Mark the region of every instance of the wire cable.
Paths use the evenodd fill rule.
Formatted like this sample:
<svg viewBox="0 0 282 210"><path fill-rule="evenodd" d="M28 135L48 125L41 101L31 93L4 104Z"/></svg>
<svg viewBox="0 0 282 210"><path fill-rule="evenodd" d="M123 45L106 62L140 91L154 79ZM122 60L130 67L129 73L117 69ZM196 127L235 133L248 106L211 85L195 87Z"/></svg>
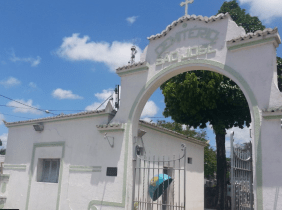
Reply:
<svg viewBox="0 0 282 210"><path fill-rule="evenodd" d="M101 106L97 106L99 107L94 111L96 111L107 101L112 97L113 97L113 94L111 95L104 101L99 105Z"/></svg>
<svg viewBox="0 0 282 210"><path fill-rule="evenodd" d="M30 119L34 119L32 118L24 117L13 115L8 114L1 112L0 114L7 115L7 116L11 116L21 118Z"/></svg>
<svg viewBox="0 0 282 210"><path fill-rule="evenodd" d="M19 108L22 109L30 109L32 108L19 107L15 106L1 105L0 106L5 107Z"/></svg>
<svg viewBox="0 0 282 210"><path fill-rule="evenodd" d="M29 107L33 109L47 113L52 113L50 114L57 115L55 114L50 112L50 111L37 108L23 103L10 98L6 96L0 94L0 96L6 98L7 99L15 102L23 105Z"/></svg>

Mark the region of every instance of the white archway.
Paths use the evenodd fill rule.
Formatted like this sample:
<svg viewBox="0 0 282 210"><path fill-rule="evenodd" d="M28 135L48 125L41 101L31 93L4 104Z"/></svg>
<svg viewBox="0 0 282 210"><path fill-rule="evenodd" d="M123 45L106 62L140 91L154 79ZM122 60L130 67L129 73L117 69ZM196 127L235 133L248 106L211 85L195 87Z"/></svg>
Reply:
<svg viewBox="0 0 282 210"><path fill-rule="evenodd" d="M226 76L236 82L243 92L248 102L252 120L253 143L254 175L255 208L260 210L266 209L273 204L273 197L278 196L272 189L274 185L282 186L282 182L274 173L279 166L279 161L273 164L272 159L282 160L282 155L272 152L272 150L282 149L282 145L278 144L276 140L282 135L282 131L277 129L280 124L282 105L282 95L278 89L277 84L276 49L281 42L277 29L268 29L251 34L246 34L243 28L237 26L228 13L208 18L200 16L184 16L173 22L162 33L148 38L150 42L141 57L141 62L116 69L117 73L121 78L121 101L120 108L112 122L126 123L125 136L125 142L128 149L128 163L126 199L126 209L131 209L132 205L133 149L132 141L137 132L137 124L144 106L152 93L164 82L174 76L187 71L196 70L207 70L217 72Z"/></svg>
<svg viewBox="0 0 282 210"><path fill-rule="evenodd" d="M188 71L199 70L204 70L213 71L224 75L236 82L243 92L248 102L250 110L252 122L252 136L254 136L253 141L253 154L257 154L254 157L254 163L257 163L254 166L254 177L256 177L256 181L254 184L255 199L257 194L262 195L262 181L262 172L260 167L262 158L261 155L260 128L261 124L260 123L259 113L257 101L252 91L244 79L234 70L230 67L224 65L217 62L202 60L196 60L198 61L191 60L193 61L180 63L176 66L171 66L159 72L156 76L146 83L139 93L136 97L133 105L130 110L128 121L128 126L131 124L130 128L132 133L131 138L130 137L128 132L127 134L129 139L133 138L132 137L137 136L138 124L142 111L146 103L154 91L162 84L169 79L177 75ZM257 200L261 200L263 197L256 199Z"/></svg>

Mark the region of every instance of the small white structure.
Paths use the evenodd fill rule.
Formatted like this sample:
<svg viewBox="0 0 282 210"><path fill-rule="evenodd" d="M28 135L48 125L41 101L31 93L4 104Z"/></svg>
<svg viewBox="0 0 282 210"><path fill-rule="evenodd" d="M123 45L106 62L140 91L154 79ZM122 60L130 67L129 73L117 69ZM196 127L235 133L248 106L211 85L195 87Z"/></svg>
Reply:
<svg viewBox="0 0 282 210"><path fill-rule="evenodd" d="M125 209L127 191L133 186L127 184L128 175L132 175L132 170L129 166L132 156L128 154L129 139L126 139L125 130L125 124L108 124L116 114L109 102L106 109L101 111L94 111L68 115L62 115L54 117L9 123L5 123L9 130L9 137L4 168L5 185L2 189L2 207L8 208L32 210L79 209L91 210L96 209ZM140 121L138 127L147 133L142 137L143 147L147 154L154 155L180 155L181 144L185 142L188 155L193 158L193 163L187 167L187 180L192 178L193 182L187 182L187 187L194 190L188 192L191 206L197 206L203 209L204 201L203 185L204 175L204 142L192 139L152 124ZM136 139L136 146L140 140Z"/></svg>

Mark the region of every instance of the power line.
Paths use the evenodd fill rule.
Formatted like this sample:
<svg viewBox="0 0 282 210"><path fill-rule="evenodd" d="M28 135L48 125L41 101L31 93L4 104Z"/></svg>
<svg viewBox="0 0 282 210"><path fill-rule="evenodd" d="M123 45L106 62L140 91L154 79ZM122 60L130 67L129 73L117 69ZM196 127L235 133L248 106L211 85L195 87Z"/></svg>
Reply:
<svg viewBox="0 0 282 210"><path fill-rule="evenodd" d="M21 118L30 119L34 119L32 118L22 117L20 116L12 115L1 112L1 114L5 115L10 116Z"/></svg>
<svg viewBox="0 0 282 210"><path fill-rule="evenodd" d="M30 108L20 107L16 106L6 105L0 105L0 106L7 107L17 108L24 109L32 109ZM48 111L86 111L84 110L49 110L48 108Z"/></svg>
<svg viewBox="0 0 282 210"><path fill-rule="evenodd" d="M86 111L84 110L48 110L51 111Z"/></svg>
<svg viewBox="0 0 282 210"><path fill-rule="evenodd" d="M103 104L113 96L113 94L111 95L104 101L97 107L95 111L99 109Z"/></svg>
<svg viewBox="0 0 282 210"><path fill-rule="evenodd" d="M30 109L32 108L19 107L15 106L1 105L0 106L7 107L17 108L24 109Z"/></svg>
<svg viewBox="0 0 282 210"><path fill-rule="evenodd" d="M23 103L10 98L6 96L0 94L0 96L1 96L7 99L15 102L23 105L29 107L33 109L47 113L51 113L51 114L56 115L56 114L50 112L47 110L40 109L29 105Z"/></svg>

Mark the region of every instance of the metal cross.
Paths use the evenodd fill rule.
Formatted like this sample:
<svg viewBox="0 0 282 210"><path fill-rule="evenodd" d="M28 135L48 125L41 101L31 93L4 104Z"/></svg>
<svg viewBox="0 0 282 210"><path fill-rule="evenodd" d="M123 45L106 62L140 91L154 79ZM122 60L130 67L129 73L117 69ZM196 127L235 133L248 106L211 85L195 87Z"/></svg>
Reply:
<svg viewBox="0 0 282 210"><path fill-rule="evenodd" d="M185 15L188 15L188 4L190 4L194 2L194 0L186 0L185 2L181 2L180 6L184 6L185 4Z"/></svg>

